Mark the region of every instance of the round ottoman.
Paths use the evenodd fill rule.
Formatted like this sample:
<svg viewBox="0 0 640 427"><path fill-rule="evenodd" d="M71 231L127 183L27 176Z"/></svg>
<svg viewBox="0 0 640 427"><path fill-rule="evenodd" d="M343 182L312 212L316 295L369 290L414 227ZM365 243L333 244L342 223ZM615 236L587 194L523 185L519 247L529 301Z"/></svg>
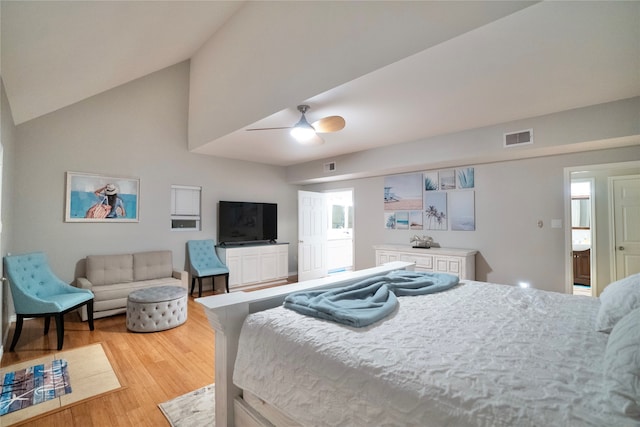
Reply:
<svg viewBox="0 0 640 427"><path fill-rule="evenodd" d="M160 286L149 288L141 289L131 292L128 296L126 314L126 325L128 330L136 332L153 332L165 330L173 328L185 323L187 316L187 289L176 286Z"/></svg>

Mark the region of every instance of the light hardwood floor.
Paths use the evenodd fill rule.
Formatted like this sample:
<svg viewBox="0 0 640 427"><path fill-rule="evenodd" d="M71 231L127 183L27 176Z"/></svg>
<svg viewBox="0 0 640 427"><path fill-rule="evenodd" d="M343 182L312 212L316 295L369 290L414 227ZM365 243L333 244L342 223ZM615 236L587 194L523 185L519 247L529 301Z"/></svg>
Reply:
<svg viewBox="0 0 640 427"><path fill-rule="evenodd" d="M202 306L189 297L187 322L179 327L166 331L144 334L127 332L124 314L95 320L95 331L89 331L87 322L81 322L77 313L69 313L65 318L65 334L63 351L95 343L101 342L123 388L119 390L21 425L36 426L86 427L95 426L168 426L169 424L158 407L158 404L214 382L214 333L209 324ZM36 358L55 352L56 344L55 322L51 321L51 327L48 336L43 336L43 319L26 320L15 352L8 352L8 341L1 363L3 367L19 362ZM13 325L9 334L9 341L13 336Z"/></svg>

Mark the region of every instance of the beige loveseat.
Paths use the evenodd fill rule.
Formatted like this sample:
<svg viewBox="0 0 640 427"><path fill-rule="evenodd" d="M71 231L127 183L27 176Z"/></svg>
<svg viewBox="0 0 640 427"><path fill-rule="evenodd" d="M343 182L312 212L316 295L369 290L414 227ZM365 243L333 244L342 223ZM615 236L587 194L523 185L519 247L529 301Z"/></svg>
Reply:
<svg viewBox="0 0 640 427"><path fill-rule="evenodd" d="M94 294L94 319L126 312L127 300L129 293L137 289L167 285L180 286L187 289L188 285L188 276L186 272L173 271L172 251L154 251L129 254L105 255L94 255L86 257L86 277L77 277L76 286L85 289L90 289ZM86 306L79 311L83 321L88 319Z"/></svg>

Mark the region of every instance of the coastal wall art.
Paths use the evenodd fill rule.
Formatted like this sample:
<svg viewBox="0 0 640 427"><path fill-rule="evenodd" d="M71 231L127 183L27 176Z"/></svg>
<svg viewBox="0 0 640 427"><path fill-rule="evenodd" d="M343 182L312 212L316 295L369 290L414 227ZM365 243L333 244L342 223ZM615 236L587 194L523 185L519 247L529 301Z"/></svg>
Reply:
<svg viewBox="0 0 640 427"><path fill-rule="evenodd" d="M424 205L424 221L426 230L447 230L447 192L436 191L434 192L425 192Z"/></svg>
<svg viewBox="0 0 640 427"><path fill-rule="evenodd" d="M418 210L422 209L422 173L412 173L414 174L395 175L385 177L384 186L384 211Z"/></svg>
<svg viewBox="0 0 640 427"><path fill-rule="evenodd" d="M65 222L139 222L139 179L135 178L117 177L74 172L66 172L66 189Z"/></svg>
<svg viewBox="0 0 640 427"><path fill-rule="evenodd" d="M450 221L451 219L451 230L470 231L475 230L475 208L474 191L456 191L449 194L449 205L451 212Z"/></svg>
<svg viewBox="0 0 640 427"><path fill-rule="evenodd" d="M471 167L458 168L410 174L387 176L384 181L384 223L386 229L407 230L470 231L475 230L475 169Z"/></svg>

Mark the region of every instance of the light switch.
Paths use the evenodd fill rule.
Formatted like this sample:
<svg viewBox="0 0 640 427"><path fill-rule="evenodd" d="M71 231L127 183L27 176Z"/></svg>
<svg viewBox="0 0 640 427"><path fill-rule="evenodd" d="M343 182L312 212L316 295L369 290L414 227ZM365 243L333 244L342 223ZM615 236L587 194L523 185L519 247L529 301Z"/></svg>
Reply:
<svg viewBox="0 0 640 427"><path fill-rule="evenodd" d="M562 220L560 219L552 219L551 222L551 228L562 228Z"/></svg>

